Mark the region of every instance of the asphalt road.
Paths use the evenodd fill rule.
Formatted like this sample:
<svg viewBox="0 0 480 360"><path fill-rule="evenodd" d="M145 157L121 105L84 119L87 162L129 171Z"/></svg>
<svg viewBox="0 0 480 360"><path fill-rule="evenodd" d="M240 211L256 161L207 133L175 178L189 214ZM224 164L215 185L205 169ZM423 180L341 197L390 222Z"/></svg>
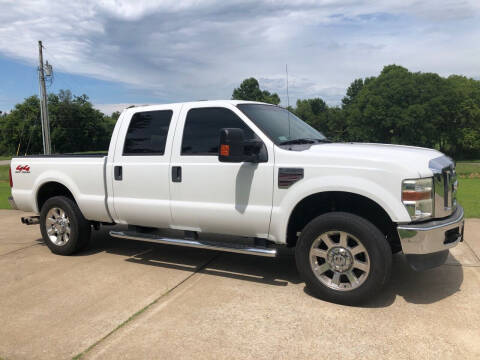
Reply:
<svg viewBox="0 0 480 360"><path fill-rule="evenodd" d="M24 226L19 222L20 212L0 209L0 357L6 359L66 359L78 356L95 359L193 359L315 359L351 359L366 358L425 359L480 359L480 219L467 220L466 241L454 249L446 265L426 272L416 273L409 268L401 256L395 256L391 282L383 292L376 295L368 305L363 307L347 307L324 302L309 295L297 274L292 256L288 252L276 259L262 258L114 239L108 237L106 232L95 232L91 248L76 256L65 257L53 255L41 241L38 226Z"/></svg>
<svg viewBox="0 0 480 360"><path fill-rule="evenodd" d="M9 165L11 161L12 160L0 160L0 165Z"/></svg>

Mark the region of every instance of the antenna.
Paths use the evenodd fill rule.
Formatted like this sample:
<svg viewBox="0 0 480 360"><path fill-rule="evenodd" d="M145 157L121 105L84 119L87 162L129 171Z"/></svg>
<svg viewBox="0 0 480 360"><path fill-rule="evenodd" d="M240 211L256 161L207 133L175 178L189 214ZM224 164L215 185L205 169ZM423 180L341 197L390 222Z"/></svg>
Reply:
<svg viewBox="0 0 480 360"><path fill-rule="evenodd" d="M286 85L287 101L287 108L289 108L289 91L288 74L288 64L286 64Z"/></svg>
<svg viewBox="0 0 480 360"><path fill-rule="evenodd" d="M288 124L289 136L289 140L291 140L290 119L290 115L289 108L290 108L289 101L289 96L288 71L288 64L286 64L286 84L287 102L287 108Z"/></svg>

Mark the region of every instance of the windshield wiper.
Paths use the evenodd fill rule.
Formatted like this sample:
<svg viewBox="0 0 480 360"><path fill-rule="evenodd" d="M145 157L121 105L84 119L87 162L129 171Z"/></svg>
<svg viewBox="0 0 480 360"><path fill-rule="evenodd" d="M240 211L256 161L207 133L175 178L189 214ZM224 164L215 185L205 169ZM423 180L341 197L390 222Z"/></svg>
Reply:
<svg viewBox="0 0 480 360"><path fill-rule="evenodd" d="M331 141L327 139L306 138L298 138L300 139L296 139L284 141L279 143L279 145L302 144L306 144L321 143L330 143Z"/></svg>

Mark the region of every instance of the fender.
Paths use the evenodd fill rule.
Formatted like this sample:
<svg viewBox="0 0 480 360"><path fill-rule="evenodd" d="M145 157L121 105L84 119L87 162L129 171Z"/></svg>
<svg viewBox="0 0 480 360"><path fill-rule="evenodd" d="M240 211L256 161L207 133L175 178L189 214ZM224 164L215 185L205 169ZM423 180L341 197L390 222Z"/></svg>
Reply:
<svg viewBox="0 0 480 360"><path fill-rule="evenodd" d="M40 211L37 198L38 198L38 193L42 186L50 182L58 183L66 187L72 194L76 203L78 204L83 213L83 211L78 201L79 190L72 178L66 174L66 173L54 170L49 170L42 173L35 181L33 185L33 189L32 193L34 198L33 201L35 207L34 210L38 214Z"/></svg>
<svg viewBox="0 0 480 360"><path fill-rule="evenodd" d="M389 215L393 222L410 222L410 217L407 211L401 202L400 195L400 186L398 192L398 198L392 195L392 191L390 191L378 183L369 180L362 177L352 176L322 176L300 181L281 193L277 188L274 198L269 236L270 240L283 244L286 243L286 238L288 223L291 215L297 204L307 197L314 194L331 191L352 193L366 197L378 204Z"/></svg>
<svg viewBox="0 0 480 360"><path fill-rule="evenodd" d="M104 221L108 222L112 220L108 218L108 214L105 210L105 194L82 194L82 193L73 179L65 172L54 170L47 170L40 175L35 181L33 185L32 198L31 200L35 207L34 211L38 213L40 212L37 201L38 192L43 185L50 182L56 182L66 187L72 194L80 210L86 219L91 220Z"/></svg>

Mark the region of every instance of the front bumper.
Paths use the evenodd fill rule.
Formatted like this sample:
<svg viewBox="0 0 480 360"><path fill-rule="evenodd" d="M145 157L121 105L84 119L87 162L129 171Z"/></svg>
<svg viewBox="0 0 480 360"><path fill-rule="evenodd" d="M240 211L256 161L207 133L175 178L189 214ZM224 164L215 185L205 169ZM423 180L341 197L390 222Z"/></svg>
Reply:
<svg viewBox="0 0 480 360"><path fill-rule="evenodd" d="M11 208L15 210L17 210L18 209L14 200L12 196L10 196L8 197L8 201L9 203Z"/></svg>
<svg viewBox="0 0 480 360"><path fill-rule="evenodd" d="M407 257L407 259L412 267L417 270L421 270L440 265L445 261L448 254L448 249L453 247L463 240L464 226L464 212L462 207L458 205L456 211L452 215L447 218L418 224L411 224L397 225L398 232L403 252Z"/></svg>

